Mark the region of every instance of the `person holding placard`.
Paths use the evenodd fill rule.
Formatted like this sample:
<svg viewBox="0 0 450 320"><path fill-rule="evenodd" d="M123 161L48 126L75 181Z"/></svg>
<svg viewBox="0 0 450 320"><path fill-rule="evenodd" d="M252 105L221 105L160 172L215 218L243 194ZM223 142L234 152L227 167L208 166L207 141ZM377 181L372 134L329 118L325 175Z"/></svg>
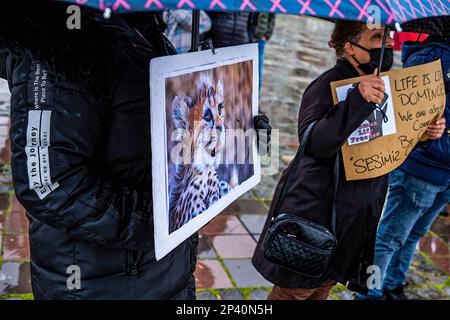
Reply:
<svg viewBox="0 0 450 320"><path fill-rule="evenodd" d="M337 282L348 284L349 288L366 293L367 268L373 263L373 251L376 227L380 216L387 188L387 175L378 178L353 181L346 181L342 166L337 178L334 172L336 155L340 155L340 149L354 130L377 109L376 105L382 102L385 88L383 80L376 75L384 29L368 29L366 24L358 22L338 21L335 26L330 43L336 53L337 59L336 66L322 74L308 86L303 96L299 113L298 129L300 138L311 124L316 122L311 130L304 155L300 160L291 184L288 188L277 213L275 207L292 164L284 171L278 184L267 220L253 258L253 263L258 271L268 280L275 284L268 299L327 299L330 290ZM309 277L287 269L266 259L264 252L264 239L273 217L280 213L290 213L331 229L333 205L336 213L335 234L337 246L327 270L323 277ZM334 106L330 84L335 81L357 77L364 76L360 83L351 90L345 100ZM388 37L382 71L388 71L392 64L392 38Z"/></svg>
<svg viewBox="0 0 450 320"><path fill-rule="evenodd" d="M366 24L358 22L337 21L329 44L335 50L337 58L336 66L324 73L311 83L305 91L300 105L298 130L300 139L307 139L294 160L283 173L276 189L267 220L253 258L253 263L257 270L268 280L275 284L268 299L280 299L311 300L326 299L331 288L338 282L345 284L352 290L362 293L368 292L368 283L373 271L374 247L377 227L381 214L388 186L388 174L374 178L347 181L342 166L341 147L355 130L377 110L381 113L385 94L385 84L377 74L384 31L384 25L381 29L369 28ZM273 237L266 236L274 234L276 219L280 214L287 214L312 224L322 226L335 236L337 244L330 249L332 253L323 271L317 276L298 271L294 267L317 263L320 266L320 259L310 260L312 248L326 237L314 239L314 235L304 236L303 229L298 233L288 230L285 239L280 235L280 241L286 243L292 238L302 241L306 240L310 243L302 247L309 250L310 254L296 254L298 261L292 262L288 252L293 248L283 251L275 246L267 246L273 243ZM330 83L361 76L361 81L348 94L344 100L334 105ZM388 71L392 67L393 57L392 48L393 40L388 36L383 60L381 64L382 72ZM283 247L283 243L279 243L279 247Z"/></svg>
<svg viewBox="0 0 450 320"><path fill-rule="evenodd" d="M389 190L383 215L378 228L375 251L375 259L374 263L380 270L381 280L380 287L371 289L368 295L358 295L356 299L378 299L407 300L404 290L404 283L419 240L427 233L436 217L443 209L450 198L450 129L444 130L446 125L450 123L450 41L446 39L431 36L421 43L405 43L403 47L403 56L404 68L422 64L441 59L446 91L446 104L443 118L439 119L435 124L428 127L427 133L432 139L418 145L401 166L390 173L389 180Z"/></svg>

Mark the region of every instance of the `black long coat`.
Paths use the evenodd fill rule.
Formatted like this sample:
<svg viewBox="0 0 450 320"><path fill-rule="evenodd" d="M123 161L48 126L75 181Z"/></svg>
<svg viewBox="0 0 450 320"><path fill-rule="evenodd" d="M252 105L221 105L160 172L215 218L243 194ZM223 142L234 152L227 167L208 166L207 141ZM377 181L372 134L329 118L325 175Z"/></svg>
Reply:
<svg viewBox="0 0 450 320"><path fill-rule="evenodd" d="M296 177L287 191L286 196L280 208L282 212L292 213L329 227L331 219L331 207L333 196L333 171L336 152L340 152L340 148L349 136L374 110L373 106L364 99L357 89L353 90L344 101L333 107L330 82L358 76L357 72L347 60L338 60L335 67L325 72L309 85L304 94L299 113L299 133L303 132L312 121L319 120L311 132L305 155L301 160L296 173ZM342 164L336 200L336 235L338 246L326 277L348 285L351 289L363 292L367 290L366 281L368 277L367 268L373 261L375 236L387 189L387 175L371 179L352 181L346 181ZM269 281L282 287L295 288L317 288L325 279L311 280L267 261L263 256L262 243L272 217L275 204L287 175L290 165L283 173L277 186L270 211L252 261L257 270Z"/></svg>

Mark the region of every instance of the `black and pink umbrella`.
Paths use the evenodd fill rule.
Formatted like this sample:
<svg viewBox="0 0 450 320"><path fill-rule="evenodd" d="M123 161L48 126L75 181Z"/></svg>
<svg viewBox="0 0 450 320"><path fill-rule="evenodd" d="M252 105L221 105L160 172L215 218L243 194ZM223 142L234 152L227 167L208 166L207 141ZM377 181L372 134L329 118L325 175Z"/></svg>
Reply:
<svg viewBox="0 0 450 320"><path fill-rule="evenodd" d="M406 26L404 31L421 32L425 29L429 30L431 26L443 24L445 34L446 23L443 19L447 19L450 14L450 5L449 0L312 0L56 0L98 9L104 12L105 17L114 14L119 14L169 9L190 9L194 11L193 18L192 51L197 50L199 38L198 24L199 20L199 10L260 12L290 14L310 16L332 20L343 20L358 21L386 25L381 53L380 64L384 53L385 43L389 29L402 30L402 25Z"/></svg>
<svg viewBox="0 0 450 320"><path fill-rule="evenodd" d="M57 0L99 9L99 10L122 14L126 13L168 9L181 9L223 11L241 11L256 12L279 13L312 16L329 19L358 21L369 22L373 19L378 19L379 23L393 27L397 24L401 24L413 20L433 17L450 15L450 4L448 0L321 0Z"/></svg>

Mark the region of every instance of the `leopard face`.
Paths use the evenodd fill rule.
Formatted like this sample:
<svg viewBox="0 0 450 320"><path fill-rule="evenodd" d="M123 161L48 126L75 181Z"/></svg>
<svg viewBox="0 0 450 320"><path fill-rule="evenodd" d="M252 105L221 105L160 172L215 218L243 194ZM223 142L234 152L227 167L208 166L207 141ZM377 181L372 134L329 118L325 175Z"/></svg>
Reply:
<svg viewBox="0 0 450 320"><path fill-rule="evenodd" d="M176 129L181 129L188 130L191 138L190 149L192 156L192 164L198 167L209 166L216 166L221 163L225 144L225 110L223 89L223 85L221 81L214 82L210 73L203 73L197 82L195 91L188 95L182 96L178 95L174 98L172 106L172 114Z"/></svg>

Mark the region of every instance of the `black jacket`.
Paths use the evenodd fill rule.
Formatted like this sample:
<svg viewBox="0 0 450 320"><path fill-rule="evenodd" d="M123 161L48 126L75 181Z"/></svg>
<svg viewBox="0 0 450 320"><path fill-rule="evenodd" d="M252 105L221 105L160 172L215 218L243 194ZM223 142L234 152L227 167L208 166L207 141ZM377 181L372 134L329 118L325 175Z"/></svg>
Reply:
<svg viewBox="0 0 450 320"><path fill-rule="evenodd" d="M215 48L245 44L246 44L252 41L250 36L251 14L247 12L208 12L212 22L212 26L210 31L206 37L211 37Z"/></svg>
<svg viewBox="0 0 450 320"><path fill-rule="evenodd" d="M112 48L117 63L111 72L112 78L105 76L96 80L104 90L84 89L63 72L45 62L53 59L42 59L26 46L19 52L7 47L0 64L6 67L6 75L11 91L11 114L12 172L15 193L19 201L26 209L30 224L31 272L33 293L36 299L162 299L177 298L190 299L195 297L195 283L193 275L196 258L196 238L188 239L160 261L155 261L152 220L149 79L149 62L151 58L173 52L170 47L166 47L161 33L152 28L144 30L155 37L145 39L119 17L113 18L101 25L102 29L113 34ZM81 289L68 288L66 281L72 275L73 265L81 271ZM73 62L76 67L77 59L75 55Z"/></svg>
<svg viewBox="0 0 450 320"><path fill-rule="evenodd" d="M288 190L280 208L280 212L293 213L312 221L330 227L331 213L331 205L333 198L333 173L335 156L350 135L374 110L373 106L361 97L358 89L352 90L345 101L339 103L337 107L333 107L330 85L331 82L358 76L356 70L345 60L339 60L335 67L324 73L309 85L303 96L299 113L299 133L303 132L312 121L319 120L311 132L305 155L300 161L295 178ZM377 226L381 213L387 189L387 175L373 179L346 181L342 164L335 203L336 209L336 235L338 246L326 277L312 280L273 264L265 259L262 250L262 243L273 214L274 207L290 167L284 171L277 186L267 220L253 258L253 263L259 272L268 280L282 287L299 288L316 288L328 277L344 284L348 282L351 289L363 292L367 289L366 280L370 275L366 270L373 262L374 246Z"/></svg>

